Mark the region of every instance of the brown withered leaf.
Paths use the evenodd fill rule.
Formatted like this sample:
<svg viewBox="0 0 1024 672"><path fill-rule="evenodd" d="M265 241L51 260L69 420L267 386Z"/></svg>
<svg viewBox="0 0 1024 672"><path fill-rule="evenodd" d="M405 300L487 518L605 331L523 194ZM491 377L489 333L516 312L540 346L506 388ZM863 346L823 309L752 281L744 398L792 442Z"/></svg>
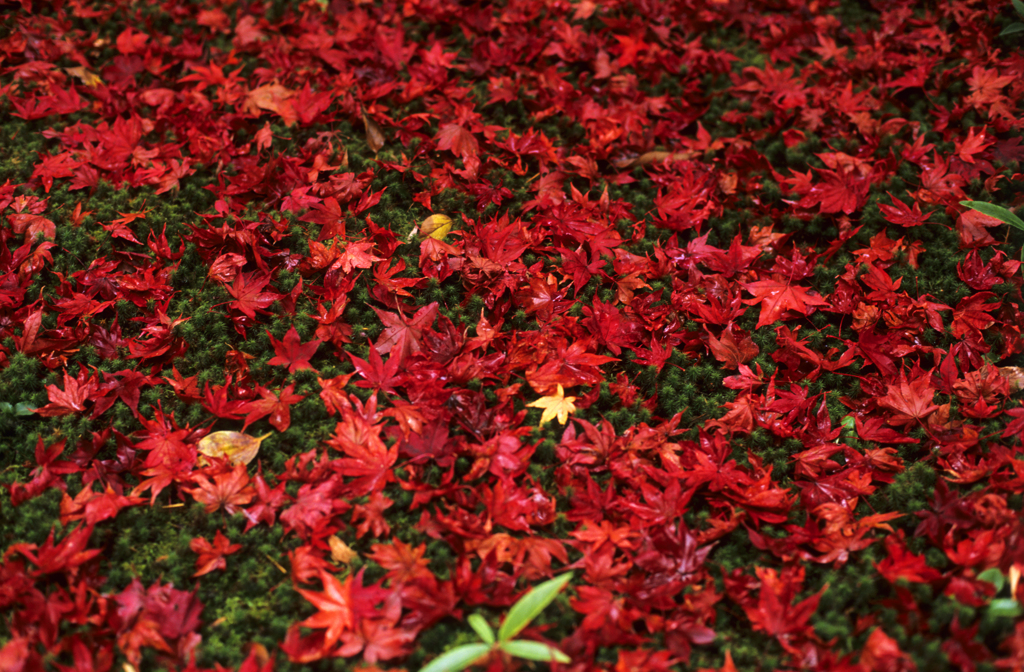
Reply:
<svg viewBox="0 0 1024 672"><path fill-rule="evenodd" d="M353 550L342 540L336 535L332 535L328 540L331 551L331 557L334 562L346 565L349 565L353 560L358 558L358 554Z"/></svg>
<svg viewBox="0 0 1024 672"><path fill-rule="evenodd" d="M699 154L695 151L672 152L662 151L651 151L630 159L621 159L612 161L616 168L621 169L625 169L657 163L667 159L672 160L688 160Z"/></svg>
<svg viewBox="0 0 1024 672"><path fill-rule="evenodd" d="M376 153L385 145L385 137L379 124L373 119L367 115L364 110L362 117L364 122L366 142L370 149Z"/></svg>
<svg viewBox="0 0 1024 672"><path fill-rule="evenodd" d="M1010 393L1013 393L1024 389L1024 368L1012 366L1010 367L997 367L998 371L1008 380Z"/></svg>
<svg viewBox="0 0 1024 672"><path fill-rule="evenodd" d="M257 454L261 443L273 433L269 433L258 437L231 431L219 431L209 434L200 441L198 446L199 460L199 466L204 466L206 461L203 457L219 458L224 457L233 465L245 465L251 462Z"/></svg>

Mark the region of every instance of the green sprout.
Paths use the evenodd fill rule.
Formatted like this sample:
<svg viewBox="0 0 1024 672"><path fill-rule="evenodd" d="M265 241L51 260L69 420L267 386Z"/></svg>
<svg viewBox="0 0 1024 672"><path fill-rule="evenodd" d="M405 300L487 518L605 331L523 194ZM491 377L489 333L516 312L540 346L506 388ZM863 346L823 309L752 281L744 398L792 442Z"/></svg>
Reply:
<svg viewBox="0 0 1024 672"><path fill-rule="evenodd" d="M1000 34L1000 36L1006 36L1015 34L1024 31L1024 23L1017 21L1007 26ZM1018 15L1024 18L1024 3L1020 0L1011 0L1012 4Z"/></svg>
<svg viewBox="0 0 1024 672"><path fill-rule="evenodd" d="M1011 593L1010 597L996 597L990 601L986 609L987 616L999 618L1019 618L1024 612L1020 604ZM990 583L995 587L995 595L999 595L1007 584L1006 576L997 568L989 568L978 575L976 579Z"/></svg>
<svg viewBox="0 0 1024 672"><path fill-rule="evenodd" d="M573 576L570 572L543 583L530 590L512 606L496 635L484 618L478 613L469 616L467 621L483 642L460 645L447 651L422 668L419 672L457 672L464 669L497 650L510 655L530 660L568 663L572 660L557 648L544 643L526 640L513 640L526 626L550 604Z"/></svg>
<svg viewBox="0 0 1024 672"><path fill-rule="evenodd" d="M1023 232L1024 232L1024 221L1010 210L1004 207L987 202L975 201L960 201L960 205L967 207L999 220ZM1024 4L1019 0L1015 0L1015 6L1021 5L1022 9L1022 14L1024 14ZM1021 251L1021 260L1024 261L1024 248Z"/></svg>

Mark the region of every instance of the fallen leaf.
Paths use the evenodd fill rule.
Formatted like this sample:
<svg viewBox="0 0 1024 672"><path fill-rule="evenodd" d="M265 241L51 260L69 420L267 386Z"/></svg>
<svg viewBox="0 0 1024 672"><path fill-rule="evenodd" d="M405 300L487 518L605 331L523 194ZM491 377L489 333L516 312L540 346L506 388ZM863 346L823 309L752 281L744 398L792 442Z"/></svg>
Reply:
<svg viewBox="0 0 1024 672"><path fill-rule="evenodd" d="M1009 388L1011 393L1019 391L1024 388L1024 367L1017 367L1012 366L1008 367L997 367L997 370L1008 380Z"/></svg>
<svg viewBox="0 0 1024 672"><path fill-rule="evenodd" d="M453 223L451 218L442 214L432 214L423 221L418 228L418 234L420 238L424 238L429 237L438 240L443 240L452 227Z"/></svg>
<svg viewBox="0 0 1024 672"><path fill-rule="evenodd" d="M336 535L332 535L328 540L331 551L331 557L334 562L347 565L360 556L353 550L342 540Z"/></svg>
<svg viewBox="0 0 1024 672"><path fill-rule="evenodd" d="M365 135L367 144L375 154L385 145L385 138L381 128L374 119L367 115L365 110L362 114L365 129Z"/></svg>
<svg viewBox="0 0 1024 672"><path fill-rule="evenodd" d="M257 454L261 443L272 434L270 433L257 437L233 431L218 431L208 435L201 440L198 445L198 453L202 456L217 458L225 457L233 465L245 465L251 462ZM200 456L198 466L205 466L206 461Z"/></svg>
<svg viewBox="0 0 1024 672"><path fill-rule="evenodd" d="M574 403L576 397L565 397L563 388L561 384L557 384L557 390L555 394L543 397L526 405L529 407L544 408L540 424L540 426L557 417L560 423L564 425L568 419L568 415L576 410Z"/></svg>
<svg viewBox="0 0 1024 672"><path fill-rule="evenodd" d="M697 156L698 152L694 151L673 152L663 151L651 151L630 159L620 159L613 162L616 168L621 170L640 166L644 166L668 160L677 161L690 159Z"/></svg>

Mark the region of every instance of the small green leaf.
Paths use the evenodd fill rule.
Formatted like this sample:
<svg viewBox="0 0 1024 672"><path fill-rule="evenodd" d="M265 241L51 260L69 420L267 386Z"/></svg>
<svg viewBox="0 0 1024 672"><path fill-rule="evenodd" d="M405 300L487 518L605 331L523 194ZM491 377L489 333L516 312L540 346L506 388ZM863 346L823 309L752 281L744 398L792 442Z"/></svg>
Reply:
<svg viewBox="0 0 1024 672"><path fill-rule="evenodd" d="M469 624L483 641L488 644L493 644L495 641L495 636L493 630L483 617L479 613L474 613L467 618Z"/></svg>
<svg viewBox="0 0 1024 672"><path fill-rule="evenodd" d="M1024 31L1024 23L1016 22L1011 24L1002 30L1000 34L1003 37L1017 34Z"/></svg>
<svg viewBox="0 0 1024 672"><path fill-rule="evenodd" d="M421 668L420 672L457 672L466 668L488 653L492 649L488 644L468 644L459 646L447 651L431 661L427 666Z"/></svg>
<svg viewBox="0 0 1024 672"><path fill-rule="evenodd" d="M522 640L500 642L499 648L511 655L530 660L545 662L556 662L567 664L572 662L568 656L553 646L539 642Z"/></svg>
<svg viewBox="0 0 1024 672"><path fill-rule="evenodd" d="M17 416L27 416L35 414L35 411L31 405L25 402L18 402L13 408L14 414Z"/></svg>
<svg viewBox="0 0 1024 672"><path fill-rule="evenodd" d="M856 424L854 416L846 416L841 419L841 424L845 431L855 432L856 428Z"/></svg>
<svg viewBox="0 0 1024 672"><path fill-rule="evenodd" d="M506 642L519 633L538 615L551 603L572 577L572 573L567 573L545 582L533 588L512 606L505 620L500 627L498 633L498 641Z"/></svg>
<svg viewBox="0 0 1024 672"><path fill-rule="evenodd" d="M1005 584L1005 577L998 568L990 568L980 573L977 577L978 580L984 581L992 584L995 586L996 594L1000 592Z"/></svg>
<svg viewBox="0 0 1024 672"><path fill-rule="evenodd" d="M1011 0L1012 4L1014 8L1020 16L1024 17L1024 3L1020 0Z"/></svg>
<svg viewBox="0 0 1024 672"><path fill-rule="evenodd" d="M1024 610L1016 600L1011 598L999 598L991 601L988 606L987 611L988 614L995 617L1003 617L1016 618L1024 614Z"/></svg>
<svg viewBox="0 0 1024 672"><path fill-rule="evenodd" d="M960 205L970 208L997 219L1018 229L1024 231L1024 221L1008 209L991 203L975 201L961 201Z"/></svg>

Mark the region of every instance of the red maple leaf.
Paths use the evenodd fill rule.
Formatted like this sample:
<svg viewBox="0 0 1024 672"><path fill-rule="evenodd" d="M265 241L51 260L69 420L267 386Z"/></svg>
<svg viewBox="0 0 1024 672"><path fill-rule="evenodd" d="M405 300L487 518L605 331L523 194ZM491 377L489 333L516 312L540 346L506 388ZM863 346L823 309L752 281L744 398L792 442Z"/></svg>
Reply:
<svg viewBox="0 0 1024 672"><path fill-rule="evenodd" d="M227 565L224 556L235 553L242 548L242 544L231 544L229 539L217 529L212 545L205 537L196 537L191 540L189 546L191 550L199 555L196 561L196 572L191 576L199 577L218 569L225 569Z"/></svg>
<svg viewBox="0 0 1024 672"><path fill-rule="evenodd" d="M257 391L262 398L248 402L239 408L238 413L247 413L243 427L243 433L249 425L258 420L269 415L269 423L280 432L286 431L290 425L290 406L303 399L304 395L293 394L295 384L291 384L276 393L262 386L257 386Z"/></svg>
<svg viewBox="0 0 1024 672"><path fill-rule="evenodd" d="M435 138L439 150L450 150L464 160L468 157L476 157L479 150L479 145L474 135L458 124L450 123L441 126Z"/></svg>
<svg viewBox="0 0 1024 672"><path fill-rule="evenodd" d="M740 283L756 298L743 300L744 305L762 305L756 329L769 325L785 317L786 311L793 311L809 317L814 311L814 306L826 306L830 304L811 290L796 286L783 275L773 273L770 279L765 279L750 283Z"/></svg>
<svg viewBox="0 0 1024 672"><path fill-rule="evenodd" d="M878 204L879 209L885 219L891 223L906 227L922 225L927 222L932 213L922 213L919 203L916 200L911 207L887 191L894 205Z"/></svg>
<svg viewBox="0 0 1024 672"><path fill-rule="evenodd" d="M433 302L420 308L411 318L407 318L403 315L390 313L374 308L385 327L375 346L380 355L391 353L392 357L397 357L399 363L403 362L410 354L421 351L420 342L424 331L430 327L437 315L438 303Z"/></svg>
<svg viewBox="0 0 1024 672"><path fill-rule="evenodd" d="M47 385L46 387L50 401L46 406L34 409L36 413L44 417L62 416L85 411L85 404L100 387L95 377L89 375L84 367L80 367L79 375L75 378L71 377L66 369L64 373L64 389L62 390L56 385Z"/></svg>
<svg viewBox="0 0 1024 672"><path fill-rule="evenodd" d="M205 506L206 513L212 513L222 508L231 515L239 511L240 507L250 503L256 494L249 482L249 477L245 465L239 464L229 470L213 467L194 473L191 478L197 487L183 489Z"/></svg>
<svg viewBox="0 0 1024 672"><path fill-rule="evenodd" d="M318 613L302 621L299 625L316 629L325 629L323 645L324 651L334 646L345 632L352 632L355 622L352 595L352 575L347 576L342 582L321 569L320 576L324 589L322 593L300 589L296 590L318 609Z"/></svg>
<svg viewBox="0 0 1024 672"><path fill-rule="evenodd" d="M889 424L899 426L908 424L916 420L921 421L940 408L932 402L936 389L932 386L930 376L922 374L916 377L912 382L908 382L904 371L901 370L897 385L888 385L888 391L886 395L878 398L878 404L883 407L895 411L896 415L891 416L888 420Z"/></svg>
<svg viewBox="0 0 1024 672"><path fill-rule="evenodd" d="M347 413L345 419L337 424L334 436L326 443L349 456L336 461L338 474L357 478L347 485L347 489L358 497L378 490L390 481L394 480L392 469L398 457L398 445L394 444L389 449L379 436L381 427L369 425L362 417Z"/></svg>
<svg viewBox="0 0 1024 672"><path fill-rule="evenodd" d="M257 310L264 310L283 296L275 292L263 292L270 282L270 276L257 271L248 274L242 273L236 276L233 284L224 287L235 300L228 304L248 317L254 319Z"/></svg>
<svg viewBox="0 0 1024 672"><path fill-rule="evenodd" d="M268 331L267 334L274 349L276 356L267 362L272 365L288 366L289 373L294 373L299 370L316 370L309 362L309 358L313 356L322 342L319 338L303 344L293 325L289 330L282 341L276 340Z"/></svg>
<svg viewBox="0 0 1024 672"><path fill-rule="evenodd" d="M380 390L390 394L395 394L394 385L398 384L400 378L398 373L400 361L398 356L391 355L386 363L382 359L376 347L372 343L370 346L369 361L364 360L349 352L348 354L357 372L363 379L354 383L359 387Z"/></svg>
<svg viewBox="0 0 1024 672"><path fill-rule="evenodd" d="M805 635L810 628L809 621L827 587L823 586L819 592L795 604L791 603L803 584L804 572L803 567L798 567L793 571L785 571L780 575L774 568L756 567L755 572L761 584L761 590L756 604L744 604L743 606L756 631L761 631L776 637L785 648L792 650L791 639Z"/></svg>

